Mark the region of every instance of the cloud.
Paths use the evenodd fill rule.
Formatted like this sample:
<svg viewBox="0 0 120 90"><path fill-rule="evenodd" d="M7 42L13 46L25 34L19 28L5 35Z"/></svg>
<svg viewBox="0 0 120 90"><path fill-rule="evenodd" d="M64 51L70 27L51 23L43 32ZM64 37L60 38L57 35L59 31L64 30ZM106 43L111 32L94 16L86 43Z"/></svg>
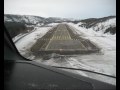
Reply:
<svg viewBox="0 0 120 90"><path fill-rule="evenodd" d="M99 17L111 15L116 15L116 0L4 0L4 11L5 13L18 14L24 14L35 15L49 17L60 17L77 18L84 18L95 17Z"/></svg>

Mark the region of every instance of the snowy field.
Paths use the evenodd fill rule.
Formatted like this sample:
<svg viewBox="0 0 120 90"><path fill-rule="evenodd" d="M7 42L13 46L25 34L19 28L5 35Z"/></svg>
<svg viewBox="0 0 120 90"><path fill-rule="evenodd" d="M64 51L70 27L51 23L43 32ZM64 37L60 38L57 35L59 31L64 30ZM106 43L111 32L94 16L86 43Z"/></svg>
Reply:
<svg viewBox="0 0 120 90"><path fill-rule="evenodd" d="M98 72L114 76L116 76L116 35L105 34L98 32L94 31L92 28L88 29L87 29L83 27L78 27L78 25L76 24L70 23L66 23L72 27L69 28L73 28L75 33L79 34L82 37L88 39L101 48L101 52L96 54L80 55L67 56L61 57L56 57L58 58L53 57L56 56L53 54L49 60L44 60L41 58L36 58L30 53L30 49L35 42L49 31L53 26L57 25L58 24L50 24L50 26L52 25L52 27L35 27L37 28L33 32L27 35L15 43L15 44L17 48L20 53L21 54L26 57L26 58L31 59L39 63L45 64L46 65L57 66L61 66L73 68L80 68ZM90 75L87 73L80 71L74 71L66 70L77 74L79 74L87 77L96 78L94 79L99 79L105 82L108 82L115 85L116 83L115 81L107 78L108 79L103 78L103 76L99 77L100 78L93 76L95 75ZM17 36L19 40L19 37L20 35ZM16 38L15 40L17 40Z"/></svg>

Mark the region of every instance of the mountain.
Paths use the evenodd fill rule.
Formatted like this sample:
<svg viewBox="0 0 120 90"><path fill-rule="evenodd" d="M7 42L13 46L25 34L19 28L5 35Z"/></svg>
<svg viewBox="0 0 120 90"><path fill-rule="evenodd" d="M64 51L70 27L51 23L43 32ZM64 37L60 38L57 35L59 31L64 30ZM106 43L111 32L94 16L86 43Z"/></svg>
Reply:
<svg viewBox="0 0 120 90"><path fill-rule="evenodd" d="M34 25L40 23L44 23L45 22L45 18L37 16L25 15L17 15L5 14L4 17L4 22L18 22L29 25Z"/></svg>
<svg viewBox="0 0 120 90"><path fill-rule="evenodd" d="M60 18L52 17L46 18L38 16L26 15L17 15L5 14L4 17L4 22L18 22L23 23L29 25L43 25L51 23L62 23L60 22L71 21L68 19L64 18Z"/></svg>
<svg viewBox="0 0 120 90"><path fill-rule="evenodd" d="M8 14L4 14L4 22L6 26L7 29L8 27L10 32L11 30L12 35L11 33L12 37L13 37L19 34L20 33L28 32L28 30L30 31L34 29L34 26L42 26L52 23L70 22L71 22L77 25L77 26L87 28L89 31L89 27L90 28L95 31L98 32L105 34L112 34L112 35L116 34L116 16L111 16L100 18L90 18L82 20L74 20L65 18L51 17L46 18L44 17L29 15L16 15Z"/></svg>
<svg viewBox="0 0 120 90"><path fill-rule="evenodd" d="M78 21L76 21L72 22L78 25L78 26L88 28L86 29L92 28L94 31L99 32L112 34L112 35L116 33L116 16L107 16L109 17L97 18L91 18Z"/></svg>

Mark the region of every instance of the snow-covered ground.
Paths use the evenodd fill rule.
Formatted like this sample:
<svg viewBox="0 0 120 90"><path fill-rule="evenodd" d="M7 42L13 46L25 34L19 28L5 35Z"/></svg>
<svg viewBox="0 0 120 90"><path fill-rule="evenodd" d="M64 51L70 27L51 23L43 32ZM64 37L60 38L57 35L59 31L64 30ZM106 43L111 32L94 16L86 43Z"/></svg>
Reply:
<svg viewBox="0 0 120 90"><path fill-rule="evenodd" d="M103 22L100 22L92 26L91 28L87 29L87 32L89 29L89 33L87 34L92 35L91 33L94 31L96 31L92 34L103 35L112 35L109 33L104 33L108 28L112 27L116 27L116 18L111 18L113 19L109 19ZM78 22L80 23L78 23L74 26L78 26L84 24L85 24L86 27L86 23ZM91 25L93 24L92 22ZM85 31L85 30L84 29L84 31ZM95 32L96 32L96 33L95 34Z"/></svg>
<svg viewBox="0 0 120 90"><path fill-rule="evenodd" d="M109 36L105 35L107 34L103 35L104 34L100 35L99 32L95 32L94 30L90 29L86 29L82 27L78 27L78 26L71 23L68 24L74 27L71 28L75 27L74 28L74 31L75 29L78 33L82 33L81 36L82 37L88 39L94 43L99 47L101 48L101 54L96 55L96 54L89 55L85 55L79 56L75 58L71 58L74 60L76 59L77 61L79 58L80 62L81 62L87 65L88 66L94 67L91 69L97 71L104 73L106 73L110 75L116 76L116 35L107 35ZM90 69L92 68L87 68Z"/></svg>
<svg viewBox="0 0 120 90"><path fill-rule="evenodd" d="M58 23L50 23L45 26L48 26L52 27L59 24L60 23Z"/></svg>
<svg viewBox="0 0 120 90"><path fill-rule="evenodd" d="M101 48L101 52L102 53L98 54L82 55L74 57L69 58L68 62L72 64L72 66L76 66L75 67L77 66L77 68L83 68L89 70L100 72L106 74L114 76L116 76L116 35L109 35L97 32L96 32L90 28L91 29L86 29L82 27L80 27L72 23L70 23L68 24L73 27L70 28L72 28L78 33L82 36L81 37L88 39L94 43L99 47ZM110 81L110 82L115 84L115 82Z"/></svg>
<svg viewBox="0 0 120 90"><path fill-rule="evenodd" d="M20 32L20 34L16 36L13 38L12 37L13 42L15 42L26 35L28 33L21 34Z"/></svg>
<svg viewBox="0 0 120 90"><path fill-rule="evenodd" d="M12 39L14 43L15 43L20 40L20 39L33 32L38 28L36 27L32 30L28 30L28 32L26 33L21 33L16 36L13 38Z"/></svg>
<svg viewBox="0 0 120 90"><path fill-rule="evenodd" d="M25 36L23 35L25 34L21 35L21 34L17 36L13 39L14 41L19 39L20 38L21 38L20 40L15 43L15 44L17 48L20 53L20 54L29 59L34 59L34 57L31 53L30 55L30 48L36 43L37 39L41 38L41 37L47 33L50 29L52 27L35 27L33 32L32 30L32 33L30 33L24 37L22 39L21 36Z"/></svg>
<svg viewBox="0 0 120 90"><path fill-rule="evenodd" d="M94 31L99 30L99 33L104 34L102 33L106 31L105 30L109 28L111 25L111 27L115 27L116 25L116 18L111 18L113 19L110 19L104 22L100 23L99 23L93 27L92 28L92 29L96 30ZM109 33L105 33L108 34L109 36Z"/></svg>
<svg viewBox="0 0 120 90"><path fill-rule="evenodd" d="M33 32L27 35L21 39L16 43L15 44L19 52L24 56L30 59L32 59L37 62L40 63L47 65L56 66L60 66L76 68L85 69L102 73L114 76L116 76L116 35L105 34L94 31L92 28L88 29L84 28L85 27L80 27L76 24L70 23L68 23L74 31L74 33L76 33L80 35L82 37L88 39L101 48L101 52L96 54L81 55L67 56L55 58L51 56L52 57L48 60L44 60L41 58L36 58L31 54L30 53L30 49L32 46L37 40L37 39L42 37L48 31L54 26L58 24L56 23L51 23L52 27L36 27L36 30ZM115 85L116 83L113 79L103 78L103 76L99 76L99 78L94 75L89 74L82 71L73 71L71 72L76 73L84 76L89 77L96 79L101 80L105 82L108 82ZM69 71L68 69L67 71Z"/></svg>

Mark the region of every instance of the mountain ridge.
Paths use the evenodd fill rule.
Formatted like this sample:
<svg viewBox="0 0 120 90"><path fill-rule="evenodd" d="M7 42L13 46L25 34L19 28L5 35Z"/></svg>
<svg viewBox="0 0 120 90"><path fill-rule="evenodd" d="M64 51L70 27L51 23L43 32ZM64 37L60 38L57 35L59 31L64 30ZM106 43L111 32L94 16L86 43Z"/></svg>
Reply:
<svg viewBox="0 0 120 90"><path fill-rule="evenodd" d="M83 27L87 29L91 28L92 29L97 32L104 33L109 33L113 35L116 34L116 16L109 16L98 18L91 18L80 20L72 20L65 18L53 17L49 17L47 18L39 16L27 15L18 15L8 14L4 14L4 23L8 23L6 24L9 25L9 23L13 26L11 27L15 26L10 23L16 24L14 23L19 23L16 25L23 25L23 27L27 27L28 29L29 25L31 29L31 25L34 29L34 26L44 26L51 23L54 23L71 22L79 26L79 27Z"/></svg>

